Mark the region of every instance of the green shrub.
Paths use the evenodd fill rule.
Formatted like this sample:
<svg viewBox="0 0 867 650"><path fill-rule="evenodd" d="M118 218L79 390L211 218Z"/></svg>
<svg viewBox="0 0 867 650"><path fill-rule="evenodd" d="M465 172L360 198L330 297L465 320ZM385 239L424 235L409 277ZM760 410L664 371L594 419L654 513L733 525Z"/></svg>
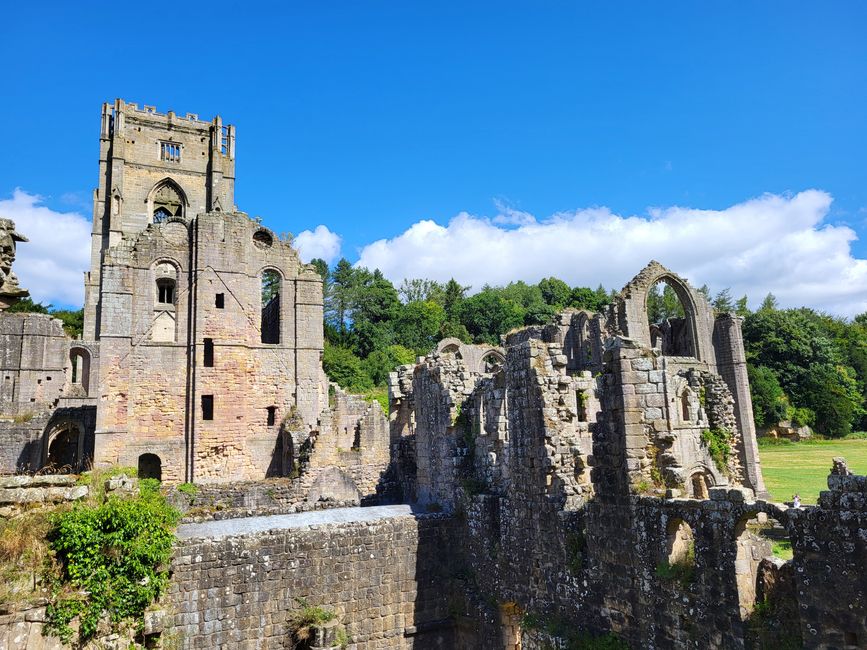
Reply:
<svg viewBox="0 0 867 650"><path fill-rule="evenodd" d="M732 451L731 446L731 435L728 430L721 428L704 429L701 434L702 441L708 449L710 455L719 470L725 474L728 474L728 461Z"/></svg>
<svg viewBox="0 0 867 650"><path fill-rule="evenodd" d="M800 427L803 426L813 426L816 418L815 414L811 409L807 408L790 407L787 414L788 419L796 426Z"/></svg>
<svg viewBox="0 0 867 650"><path fill-rule="evenodd" d="M291 614L290 619L290 628L295 639L299 642L303 642L309 639L312 633L313 628L321 626L331 621L335 618L335 614L331 611L319 606L310 605L305 598L295 598L300 607Z"/></svg>
<svg viewBox="0 0 867 650"><path fill-rule="evenodd" d="M198 488L195 484L186 482L181 484L177 485L176 489L179 493L184 494L190 497L195 497L198 493Z"/></svg>
<svg viewBox="0 0 867 650"><path fill-rule="evenodd" d="M174 540L174 529L179 519L179 513L169 505L159 490L159 482L154 479L140 480L138 495L124 497L112 495L99 505L78 504L71 509L53 514L48 539L56 561L46 575L51 591L51 601L47 609L48 629L67 643L74 635L70 624L77 615L80 619L79 641L84 642L95 634L100 618L107 613L113 626L132 618L136 627L141 627L143 611L158 597L169 582L168 568Z"/></svg>

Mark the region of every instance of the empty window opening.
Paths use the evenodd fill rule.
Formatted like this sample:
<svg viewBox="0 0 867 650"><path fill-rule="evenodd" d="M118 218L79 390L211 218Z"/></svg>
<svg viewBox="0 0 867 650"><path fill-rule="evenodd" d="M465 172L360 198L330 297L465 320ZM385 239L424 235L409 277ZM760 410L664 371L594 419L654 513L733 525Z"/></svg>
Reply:
<svg viewBox="0 0 867 650"><path fill-rule="evenodd" d="M669 521L667 528L667 560L670 565L682 564L695 565L695 559L694 538L692 529L685 521L676 518Z"/></svg>
<svg viewBox="0 0 867 650"><path fill-rule="evenodd" d="M709 490L710 482L707 475L703 472L697 472L692 475L690 480L691 488L691 496L696 499L705 500L709 498Z"/></svg>
<svg viewBox="0 0 867 650"><path fill-rule="evenodd" d="M683 423L687 423L691 422L690 405L690 393L689 389L685 389L681 395L681 419Z"/></svg>
<svg viewBox="0 0 867 650"><path fill-rule="evenodd" d="M161 481L162 477L161 466L161 461L158 455L150 453L146 453L139 456L138 461L138 478L142 479L145 478L155 479Z"/></svg>
<svg viewBox="0 0 867 650"><path fill-rule="evenodd" d="M661 580L679 583L681 587L686 587L692 580L695 567L695 546L692 528L686 522L678 518L673 518L668 523L666 530L666 536L664 553L657 566L656 574Z"/></svg>
<svg viewBox="0 0 867 650"><path fill-rule="evenodd" d="M500 605L500 624L502 647L506 650L521 650L522 646L522 635L521 631L522 613L518 605L512 602Z"/></svg>
<svg viewBox="0 0 867 650"><path fill-rule="evenodd" d="M803 647L799 626L789 624L799 618L793 563L793 550L787 530L780 522L764 513L754 513L743 518L735 528L736 546L735 572L741 617L749 623L757 604L764 603L758 615L766 622L761 626L763 633L760 646L751 637L748 647ZM747 624L748 634L755 634L751 630L753 626Z"/></svg>
<svg viewBox="0 0 867 650"><path fill-rule="evenodd" d="M180 162L181 156L181 146L179 143L167 142L160 142L160 159L169 162Z"/></svg>
<svg viewBox="0 0 867 650"><path fill-rule="evenodd" d="M217 293L215 297L215 307L219 309L224 309L225 305L225 293Z"/></svg>
<svg viewBox="0 0 867 650"><path fill-rule="evenodd" d="M213 339L209 338L205 338L204 341L203 359L203 363L205 367L214 367L214 346Z"/></svg>
<svg viewBox="0 0 867 650"><path fill-rule="evenodd" d="M175 281L168 278L161 278L157 280L157 303L164 305L173 305L175 297Z"/></svg>
<svg viewBox="0 0 867 650"><path fill-rule="evenodd" d="M482 363L482 371L486 373L493 373L498 371L502 367L503 359L498 354L490 353L484 357Z"/></svg>
<svg viewBox="0 0 867 650"><path fill-rule="evenodd" d="M202 395L201 399L202 419L207 421L214 420L214 395Z"/></svg>
<svg viewBox="0 0 867 650"><path fill-rule="evenodd" d="M160 207L154 211L153 221L156 225L164 222L169 218L173 216L166 208Z"/></svg>
<svg viewBox="0 0 867 650"><path fill-rule="evenodd" d="M89 354L85 351L81 349L73 349L70 353L71 379L70 384L86 395L89 389L90 359Z"/></svg>
<svg viewBox="0 0 867 650"><path fill-rule="evenodd" d="M276 422L276 406L268 406L267 409L267 426L274 426Z"/></svg>
<svg viewBox="0 0 867 650"><path fill-rule="evenodd" d="M576 402L579 422L588 422L587 395L586 391L582 390L578 390L576 393Z"/></svg>
<svg viewBox="0 0 867 650"><path fill-rule="evenodd" d="M665 355L691 357L696 357L696 349L694 337L694 316L687 308L689 301L688 289L664 278L663 278L648 291L646 299L646 308L651 337L651 344Z"/></svg>
<svg viewBox="0 0 867 650"><path fill-rule="evenodd" d="M275 270L267 270L262 273L261 292L261 342L268 344L280 344L280 307L281 277Z"/></svg>

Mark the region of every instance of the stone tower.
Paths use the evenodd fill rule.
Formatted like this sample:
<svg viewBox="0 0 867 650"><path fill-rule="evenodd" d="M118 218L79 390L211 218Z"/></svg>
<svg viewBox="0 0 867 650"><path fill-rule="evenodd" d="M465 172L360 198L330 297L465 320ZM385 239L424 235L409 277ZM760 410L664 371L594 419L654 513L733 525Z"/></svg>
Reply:
<svg viewBox="0 0 867 650"><path fill-rule="evenodd" d="M84 340L100 339L99 302L103 262L106 251L124 238L142 231L151 223L158 223L173 217L189 218L198 213L234 211L235 153L235 126L224 125L219 115L209 122L199 120L196 114L177 115L172 111L158 114L153 106L142 107L117 99L114 104L104 103L102 109L100 139L99 184L94 196L91 265L85 279Z"/></svg>

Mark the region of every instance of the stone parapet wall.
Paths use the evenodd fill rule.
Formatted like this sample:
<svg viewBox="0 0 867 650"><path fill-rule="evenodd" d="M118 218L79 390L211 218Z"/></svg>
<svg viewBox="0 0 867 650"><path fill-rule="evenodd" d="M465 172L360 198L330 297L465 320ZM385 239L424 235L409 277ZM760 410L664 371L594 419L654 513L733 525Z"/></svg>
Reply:
<svg viewBox="0 0 867 650"><path fill-rule="evenodd" d="M333 611L357 650L398 650L404 648L451 648L452 627L448 614L450 587L445 579L453 554L454 521L440 515L417 517L406 515L371 522L322 525L236 537L181 540L176 547L171 590L164 600L167 612L163 635L178 639L181 648L290 648L291 618L301 599Z"/></svg>

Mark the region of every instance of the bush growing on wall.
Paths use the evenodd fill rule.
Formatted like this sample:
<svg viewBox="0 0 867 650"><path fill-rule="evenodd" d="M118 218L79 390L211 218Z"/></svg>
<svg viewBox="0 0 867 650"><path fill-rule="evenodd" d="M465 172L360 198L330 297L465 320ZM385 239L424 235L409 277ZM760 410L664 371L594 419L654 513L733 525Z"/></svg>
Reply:
<svg viewBox="0 0 867 650"><path fill-rule="evenodd" d="M140 480L139 494L131 497L109 496L106 501L97 505L81 504L52 516L49 543L57 559L48 576L51 592L51 602L47 609L49 630L68 642L74 634L70 624L78 616L80 621L79 640L84 641L94 636L101 618L107 614L113 626L131 619L136 628L141 625L143 612L160 594L169 582L168 569L179 513L169 505L159 490L159 483L154 479Z"/></svg>

